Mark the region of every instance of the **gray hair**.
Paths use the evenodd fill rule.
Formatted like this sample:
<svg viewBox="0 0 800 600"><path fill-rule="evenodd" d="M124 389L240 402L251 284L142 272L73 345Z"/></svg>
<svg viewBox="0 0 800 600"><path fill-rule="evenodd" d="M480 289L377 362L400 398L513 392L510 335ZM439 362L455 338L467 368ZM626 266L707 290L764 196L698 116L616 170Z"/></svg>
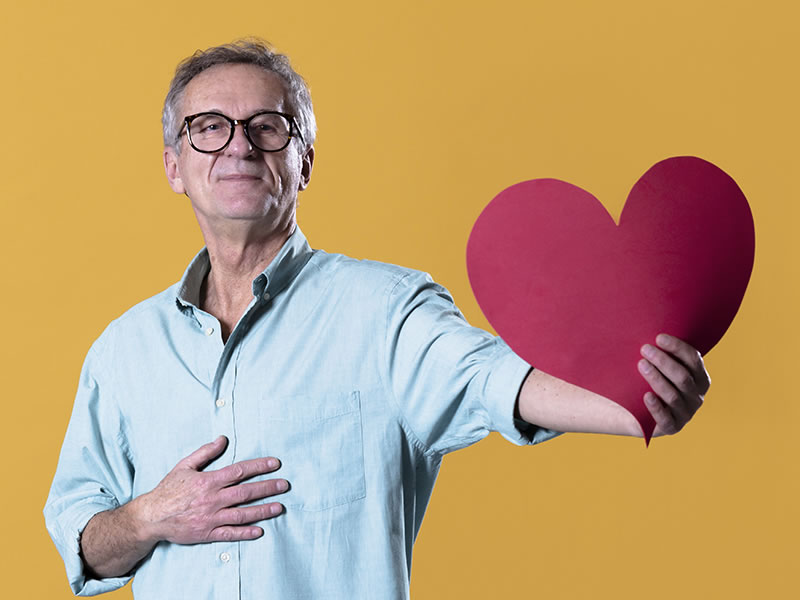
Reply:
<svg viewBox="0 0 800 600"><path fill-rule="evenodd" d="M316 123L309 89L305 81L291 66L288 57L271 49L267 42L256 38L236 40L232 43L197 51L178 65L165 100L162 116L164 144L180 152L179 135L182 124L178 113L185 89L191 80L206 69L223 64L251 64L278 75L285 83L287 94L286 100L290 110L294 115L306 148L313 144L316 136Z"/></svg>

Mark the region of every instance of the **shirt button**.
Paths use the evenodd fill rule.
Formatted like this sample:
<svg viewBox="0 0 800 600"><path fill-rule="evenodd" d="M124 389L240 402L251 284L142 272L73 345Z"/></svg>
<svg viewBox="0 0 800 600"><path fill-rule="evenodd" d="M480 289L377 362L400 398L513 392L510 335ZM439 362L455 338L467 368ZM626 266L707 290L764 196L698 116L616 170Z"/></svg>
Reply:
<svg viewBox="0 0 800 600"><path fill-rule="evenodd" d="M225 552L224 552L219 555L220 560L224 563L228 563L230 561L231 557L229 553Z"/></svg>
<svg viewBox="0 0 800 600"><path fill-rule="evenodd" d="M214 333L214 329L213 327L209 327L205 329L205 334L206 336L210 336Z"/></svg>
<svg viewBox="0 0 800 600"><path fill-rule="evenodd" d="M217 407L221 408L224 407L226 402L224 398L218 398L215 403Z"/></svg>
<svg viewBox="0 0 800 600"><path fill-rule="evenodd" d="M263 294L263 299L265 300L269 300L271 297L268 291Z"/></svg>

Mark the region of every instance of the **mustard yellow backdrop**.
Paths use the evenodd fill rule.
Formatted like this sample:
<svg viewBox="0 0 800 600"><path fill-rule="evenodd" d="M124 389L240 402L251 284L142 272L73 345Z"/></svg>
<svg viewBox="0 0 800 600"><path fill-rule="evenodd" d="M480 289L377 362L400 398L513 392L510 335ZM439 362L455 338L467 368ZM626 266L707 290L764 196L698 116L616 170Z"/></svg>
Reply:
<svg viewBox="0 0 800 600"><path fill-rule="evenodd" d="M682 435L645 446L638 440L573 435L530 449L517 449L495 437L447 458L415 551L412 590L415 600L523 597L573 598L788 598L796 594L800 495L797 381L799 304L798 169L800 162L797 3L762 1L442 1L170 2L30 1L0 8L2 217L0 314L3 320L2 545L2 598L70 598L62 564L44 529L41 511L52 478L84 354L108 322L132 305L175 282L201 243L187 200L170 192L162 173L159 114L174 64L194 50L248 35L263 36L289 55L311 84L320 127L314 176L301 200L300 221L313 246L427 270L448 288L473 324L488 327L468 287L464 257L467 233L483 206L501 189L522 179L556 176L592 191L617 215L632 184L651 164L667 156L692 153L714 162L734 176L751 202L757 229L757 264L737 321L706 360L714 381L705 407ZM128 588L109 597L131 598Z"/></svg>

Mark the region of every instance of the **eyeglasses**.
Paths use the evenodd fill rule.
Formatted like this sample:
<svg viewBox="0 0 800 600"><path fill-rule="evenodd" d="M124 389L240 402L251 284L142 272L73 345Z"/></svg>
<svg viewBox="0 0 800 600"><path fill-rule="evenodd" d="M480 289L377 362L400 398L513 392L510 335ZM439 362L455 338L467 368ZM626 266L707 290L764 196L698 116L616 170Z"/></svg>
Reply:
<svg viewBox="0 0 800 600"><path fill-rule="evenodd" d="M265 152L277 152L287 147L291 139L296 135L303 140L293 116L275 111L261 111L243 120L237 120L216 112L204 112L185 117L184 122L189 142L193 149L202 153L213 153L223 150L233 139L236 124L241 124L247 140L256 148Z"/></svg>

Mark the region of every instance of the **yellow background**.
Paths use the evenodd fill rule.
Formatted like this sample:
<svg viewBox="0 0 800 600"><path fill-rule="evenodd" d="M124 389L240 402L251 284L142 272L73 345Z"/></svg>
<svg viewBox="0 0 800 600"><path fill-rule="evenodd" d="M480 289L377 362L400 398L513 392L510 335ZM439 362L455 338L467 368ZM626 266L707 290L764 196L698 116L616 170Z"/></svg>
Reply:
<svg viewBox="0 0 800 600"><path fill-rule="evenodd" d="M301 196L300 223L313 246L424 269L448 287L472 323L487 327L468 286L464 257L467 235L480 210L501 188L539 176L565 179L596 194L616 216L632 184L651 164L670 155L694 154L712 161L734 176L750 200L758 232L754 275L737 320L706 362L714 380L705 408L681 435L645 446L639 440L573 435L533 449L517 449L495 437L446 459L416 550L411 589L415 600L525 596L556 598L788 598L796 593L799 484L796 392L798 323L798 106L798 11L794 2L672 0L668 2L414 2L148 2L32 2L0 8L2 233L0 238L3 330L2 549L3 598L70 598L62 564L45 531L41 514L66 426L82 360L90 344L113 317L176 281L202 242L185 198L171 193L161 171L160 108L174 65L193 50L247 35L260 35L291 56L297 69L310 81L319 123L316 165L310 188ZM128 589L110 597L130 598Z"/></svg>

